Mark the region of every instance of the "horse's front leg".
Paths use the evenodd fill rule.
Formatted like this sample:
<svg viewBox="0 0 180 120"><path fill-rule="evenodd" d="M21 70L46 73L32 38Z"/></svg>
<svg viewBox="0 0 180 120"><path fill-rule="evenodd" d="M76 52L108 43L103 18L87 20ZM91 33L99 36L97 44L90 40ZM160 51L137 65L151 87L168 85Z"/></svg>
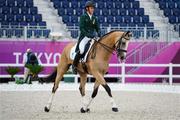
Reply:
<svg viewBox="0 0 180 120"><path fill-rule="evenodd" d="M87 74L80 74L80 88L79 86L80 93L82 97L82 101L83 105L81 106L83 106L80 111L82 112L80 113L84 113L89 111L89 109L87 107L87 101L85 97L85 85L87 81Z"/></svg>
<svg viewBox="0 0 180 120"><path fill-rule="evenodd" d="M94 85L94 89L90 99L89 100L88 104L87 104L85 109L88 109L93 100L96 96L97 95L100 83L96 80Z"/></svg>
<svg viewBox="0 0 180 120"><path fill-rule="evenodd" d="M108 94L110 98L110 102L112 106L112 111L117 112L118 112L118 108L113 98L110 87L108 85L105 80L103 76L104 75L98 72L95 72L94 70L93 75L96 79L104 88Z"/></svg>

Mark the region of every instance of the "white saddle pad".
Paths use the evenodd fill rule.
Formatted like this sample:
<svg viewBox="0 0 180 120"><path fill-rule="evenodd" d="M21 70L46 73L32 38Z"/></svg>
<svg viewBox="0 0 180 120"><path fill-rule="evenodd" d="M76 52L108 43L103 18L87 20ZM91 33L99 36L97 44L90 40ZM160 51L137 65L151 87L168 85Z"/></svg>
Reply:
<svg viewBox="0 0 180 120"><path fill-rule="evenodd" d="M75 48L76 50L77 43L71 48L70 55L70 59L73 60L74 60L74 59L76 55ZM86 62L87 61L87 57L89 52L91 48L94 43L94 40L91 40L90 45L90 46L83 59L83 62Z"/></svg>

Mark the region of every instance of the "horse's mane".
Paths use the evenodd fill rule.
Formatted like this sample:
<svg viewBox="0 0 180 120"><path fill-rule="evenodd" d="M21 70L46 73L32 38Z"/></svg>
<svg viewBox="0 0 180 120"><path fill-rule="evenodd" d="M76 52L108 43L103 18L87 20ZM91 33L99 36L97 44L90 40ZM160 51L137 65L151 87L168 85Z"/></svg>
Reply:
<svg viewBox="0 0 180 120"><path fill-rule="evenodd" d="M110 33L119 32L124 32L120 30L114 30L112 31L111 31L103 35L98 41L100 41L105 38L109 36L108 35L112 34Z"/></svg>

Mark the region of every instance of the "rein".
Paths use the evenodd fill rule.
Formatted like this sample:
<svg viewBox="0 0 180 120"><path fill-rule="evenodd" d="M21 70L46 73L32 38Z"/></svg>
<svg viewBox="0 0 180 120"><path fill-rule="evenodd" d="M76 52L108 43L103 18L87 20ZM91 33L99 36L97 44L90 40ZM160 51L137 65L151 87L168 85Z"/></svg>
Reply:
<svg viewBox="0 0 180 120"><path fill-rule="evenodd" d="M106 50L114 55L113 50L114 52L114 48L116 45L117 44L118 44L117 48L115 48L117 53L118 56L120 53L120 51L125 52L126 52L128 51L120 48L120 47L122 43L121 41L122 39L123 38L127 40L129 40L123 36L126 36L127 32L126 32L124 33L123 34L120 38L115 44L115 46L112 48L102 43L95 38L91 39L95 41L94 46L93 44L92 54L91 58L94 59L96 55L96 48L95 48L97 44L99 44Z"/></svg>

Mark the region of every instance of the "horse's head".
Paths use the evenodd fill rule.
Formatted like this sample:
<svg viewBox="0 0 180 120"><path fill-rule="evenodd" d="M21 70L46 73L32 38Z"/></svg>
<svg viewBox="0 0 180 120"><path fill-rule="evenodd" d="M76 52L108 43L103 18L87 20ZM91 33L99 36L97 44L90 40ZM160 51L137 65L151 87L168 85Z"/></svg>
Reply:
<svg viewBox="0 0 180 120"><path fill-rule="evenodd" d="M120 37L121 38L118 38L115 42L115 49L117 53L117 57L122 61L124 61L126 57L127 52L128 44L132 36L132 34L129 30L128 32L124 32Z"/></svg>

